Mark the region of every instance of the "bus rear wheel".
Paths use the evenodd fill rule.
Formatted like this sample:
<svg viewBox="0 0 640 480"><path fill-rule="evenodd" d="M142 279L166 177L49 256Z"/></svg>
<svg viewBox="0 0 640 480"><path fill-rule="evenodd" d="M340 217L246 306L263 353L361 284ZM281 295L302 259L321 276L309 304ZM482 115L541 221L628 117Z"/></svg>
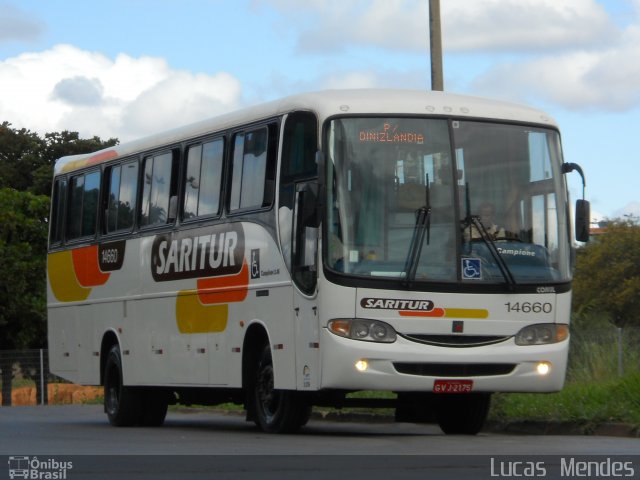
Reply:
<svg viewBox="0 0 640 480"><path fill-rule="evenodd" d="M130 426L136 424L140 415L142 406L140 394L134 389L123 385L121 353L118 345L114 345L109 352L105 365L104 378L104 408L110 423L115 426Z"/></svg>
<svg viewBox="0 0 640 480"><path fill-rule="evenodd" d="M265 346L258 362L253 390L253 407L255 411L255 422L262 430L268 433L293 433L297 431L308 421L311 411L311 405L304 401L298 392L285 390L275 390L274 385L274 372L270 346Z"/></svg>
<svg viewBox="0 0 640 480"><path fill-rule="evenodd" d="M438 402L436 408L436 419L439 426L445 434L475 435L480 432L487 418L489 410L491 397L491 393L473 393L469 394L455 394L438 396Z"/></svg>
<svg viewBox="0 0 640 480"><path fill-rule="evenodd" d="M138 425L151 427L163 425L168 407L168 401L166 392L150 389L123 386L122 363L119 345L114 345L109 352L105 365L104 380L104 408L110 423L115 426L129 426Z"/></svg>

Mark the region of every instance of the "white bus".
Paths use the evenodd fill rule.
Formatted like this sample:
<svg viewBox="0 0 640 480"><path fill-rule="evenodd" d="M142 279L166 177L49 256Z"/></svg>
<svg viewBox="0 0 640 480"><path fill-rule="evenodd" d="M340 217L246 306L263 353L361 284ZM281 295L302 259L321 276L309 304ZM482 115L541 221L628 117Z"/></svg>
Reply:
<svg viewBox="0 0 640 480"><path fill-rule="evenodd" d="M169 404L215 404L233 402L244 405L248 419L267 432L294 432L307 422L312 406L394 406L398 421L436 421L445 433L478 433L487 416L491 392L554 392L563 387L568 351L572 264L572 232L565 173L580 167L563 162L559 131L553 120L540 111L516 105L439 92L352 90L297 95L93 153L62 158L55 165L48 260L48 336L51 371L75 383L104 386L106 414L113 425L162 425ZM578 199L576 239L585 239L588 202ZM360 390L394 392L377 399L351 395Z"/></svg>

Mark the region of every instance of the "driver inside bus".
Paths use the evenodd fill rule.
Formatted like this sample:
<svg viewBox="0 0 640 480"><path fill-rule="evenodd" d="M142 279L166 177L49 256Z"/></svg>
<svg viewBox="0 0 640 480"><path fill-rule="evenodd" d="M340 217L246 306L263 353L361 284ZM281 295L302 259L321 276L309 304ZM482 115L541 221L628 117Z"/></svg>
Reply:
<svg viewBox="0 0 640 480"><path fill-rule="evenodd" d="M491 240L504 239L507 237L505 229L497 224L495 220L495 208L491 203L485 202L480 206L479 218L480 222ZM464 229L465 241L481 239L482 235L475 225L471 224L469 227Z"/></svg>

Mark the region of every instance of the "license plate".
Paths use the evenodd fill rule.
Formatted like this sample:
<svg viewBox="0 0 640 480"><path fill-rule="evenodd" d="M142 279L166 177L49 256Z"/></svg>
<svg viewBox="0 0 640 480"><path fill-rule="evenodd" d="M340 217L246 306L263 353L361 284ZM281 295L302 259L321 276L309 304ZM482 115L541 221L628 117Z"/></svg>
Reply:
<svg viewBox="0 0 640 480"><path fill-rule="evenodd" d="M435 380L433 388L433 393L468 393L472 391L473 385L473 380Z"/></svg>

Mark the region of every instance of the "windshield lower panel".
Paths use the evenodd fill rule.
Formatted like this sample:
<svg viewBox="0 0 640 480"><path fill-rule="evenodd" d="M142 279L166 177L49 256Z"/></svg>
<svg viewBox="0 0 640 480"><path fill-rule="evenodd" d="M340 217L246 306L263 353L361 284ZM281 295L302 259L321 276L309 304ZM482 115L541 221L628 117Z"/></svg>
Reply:
<svg viewBox="0 0 640 480"><path fill-rule="evenodd" d="M556 284L570 281L566 192L560 171L561 157L559 137L556 131L525 126L473 121L421 118L348 118L331 119L327 129L327 208L325 265L329 270L344 275L404 283L499 284Z"/></svg>

